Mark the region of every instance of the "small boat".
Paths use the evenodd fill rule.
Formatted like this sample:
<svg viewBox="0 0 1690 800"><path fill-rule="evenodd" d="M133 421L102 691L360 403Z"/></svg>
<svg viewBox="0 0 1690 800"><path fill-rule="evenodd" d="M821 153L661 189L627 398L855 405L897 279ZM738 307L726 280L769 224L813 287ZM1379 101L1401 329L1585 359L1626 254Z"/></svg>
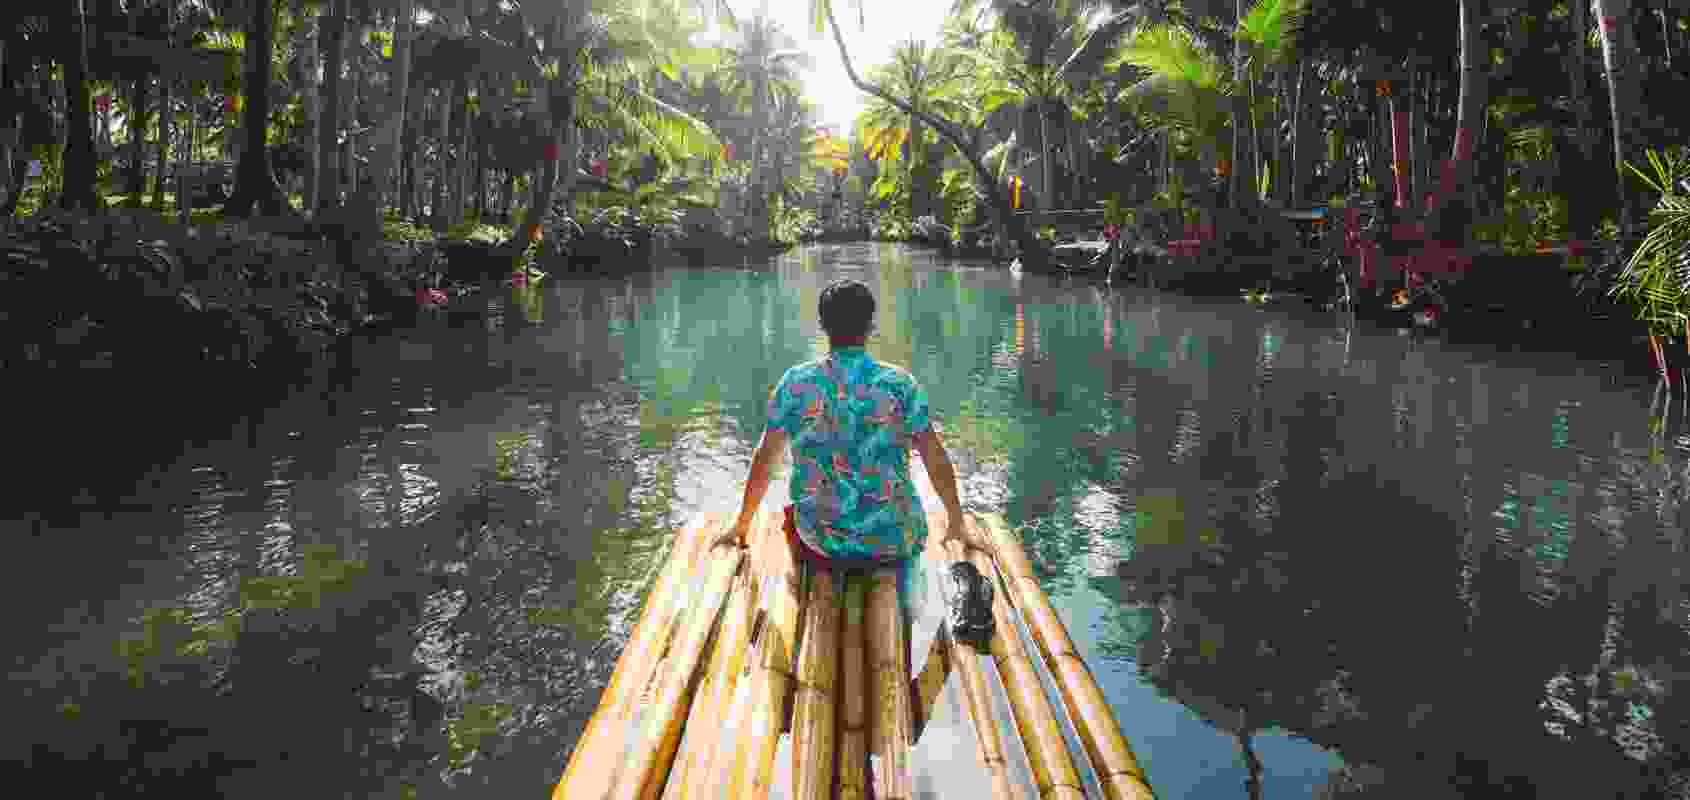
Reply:
<svg viewBox="0 0 1690 800"><path fill-rule="evenodd" d="M704 514L676 537L601 700L557 782L552 800L683 799L909 800L936 797L976 800L1149 800L1155 796L1110 707L1035 578L1019 543L998 515L969 515L972 537L985 551L952 542L943 553L936 544L945 522L943 511L930 514L929 549L909 634L899 622L896 572L816 573L797 559L783 531L780 512L761 513L742 547L709 544L731 521L725 513ZM947 566L966 561L991 582L989 597L993 633L983 652L946 633Z"/></svg>

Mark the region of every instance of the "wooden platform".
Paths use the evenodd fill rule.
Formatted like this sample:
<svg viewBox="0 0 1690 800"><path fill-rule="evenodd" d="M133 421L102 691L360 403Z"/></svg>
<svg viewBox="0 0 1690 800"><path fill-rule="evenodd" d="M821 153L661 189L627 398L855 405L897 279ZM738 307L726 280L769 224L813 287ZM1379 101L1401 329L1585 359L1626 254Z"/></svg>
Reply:
<svg viewBox="0 0 1690 800"><path fill-rule="evenodd" d="M787 798L818 800L953 798L981 800L1147 800L1154 795L1110 708L1036 580L1018 542L995 515L970 517L971 534L987 550L935 549L945 514L930 514L930 551L915 590L917 605L908 633L900 622L895 571L811 574L796 561L773 511L759 517L745 548L708 546L728 517L707 513L677 536L609 684L554 790L553 800ZM994 582L996 632L987 655L952 640L944 633L946 571L958 557L967 557Z"/></svg>

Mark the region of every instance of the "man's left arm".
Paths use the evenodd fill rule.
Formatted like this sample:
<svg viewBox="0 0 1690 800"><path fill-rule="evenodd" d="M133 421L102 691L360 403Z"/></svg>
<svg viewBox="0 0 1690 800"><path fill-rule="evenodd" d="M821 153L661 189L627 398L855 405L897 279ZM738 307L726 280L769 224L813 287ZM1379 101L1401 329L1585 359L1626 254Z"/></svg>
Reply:
<svg viewBox="0 0 1690 800"><path fill-rule="evenodd" d="M762 503L768 487L772 467L784 452L788 439L787 433L779 427L771 426L765 428L761 441L754 455L747 479L739 513L728 535L734 543L745 543L751 525Z"/></svg>

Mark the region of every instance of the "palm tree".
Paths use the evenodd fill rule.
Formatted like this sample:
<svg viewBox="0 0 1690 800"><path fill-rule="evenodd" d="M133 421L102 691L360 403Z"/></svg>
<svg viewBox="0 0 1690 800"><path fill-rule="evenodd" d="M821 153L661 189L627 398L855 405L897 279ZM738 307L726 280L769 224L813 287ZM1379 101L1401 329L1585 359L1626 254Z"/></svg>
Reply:
<svg viewBox="0 0 1690 800"><path fill-rule="evenodd" d="M630 4L599 0L569 0L560 12L542 12L539 21L547 23L546 50L536 94L536 111L547 130L547 156L535 185L522 241L532 240L551 211L554 194L572 195L581 144L578 121L594 113L608 113L620 127L672 159L709 155L713 160L720 157L720 142L704 122L652 94L640 79L650 66L673 73L673 65L643 32L647 30L646 20L663 13L677 13L660 2ZM604 102L612 94L616 102Z"/></svg>
<svg viewBox="0 0 1690 800"><path fill-rule="evenodd" d="M743 22L736 19L731 10L724 5L720 8L726 27L717 33L716 41L723 51L723 85L747 100L751 104L750 132L749 229L765 236L768 229L767 188L763 169L764 143L773 111L783 99L796 97L799 92L798 68L809 66L808 57L795 40L762 11Z"/></svg>
<svg viewBox="0 0 1690 800"><path fill-rule="evenodd" d="M1030 269L1042 269L1048 262L1049 254L1015 213L1007 190L985 160L984 131L978 127L966 129L960 124L925 110L917 109L884 88L866 80L858 73L850 58L832 8L832 0L810 0L811 17L817 21L818 31L824 27L831 31L847 75L858 89L916 117L951 143L968 163L998 218L1000 225L1020 248L1023 264Z"/></svg>
<svg viewBox="0 0 1690 800"><path fill-rule="evenodd" d="M874 99L865 108L861 124L867 136L879 144L878 150L884 160L896 161L903 157L902 151L907 143L906 175L908 185L911 220L933 213L935 165L928 162L925 132L916 110L953 117L967 113L960 97L961 80L966 73L965 61L954 51L943 47L930 47L923 41L907 40L895 46L892 61L870 72L879 85L888 87L909 104L911 111L899 109L882 100Z"/></svg>
<svg viewBox="0 0 1690 800"><path fill-rule="evenodd" d="M1069 155L1073 156L1072 115L1068 100L1079 85L1094 77L1109 58L1120 36L1145 12L1138 6L1110 16L1103 13L1110 3L1090 0L990 0L990 14L997 18L999 30L1008 37L988 37L987 42L1019 52L1019 62L1003 58L1001 53L986 55L977 50L968 51L982 56L980 66L992 73L1003 86L987 102L994 108L1009 100L1019 102L1021 112L1030 109L1038 113L1040 192L1043 204L1054 204L1054 175L1050 124L1054 119L1062 122ZM965 17L982 13L978 0L956 0L951 13Z"/></svg>
<svg viewBox="0 0 1690 800"><path fill-rule="evenodd" d="M1255 88L1271 71L1277 84L1283 81L1285 66L1297 58L1297 36L1307 9L1307 0L1258 0L1240 17L1234 36L1245 48L1250 95L1255 96ZM1254 165L1253 174L1261 176L1263 166L1278 159L1262 159L1256 145L1259 141L1258 126L1252 118L1248 126ZM1271 122L1264 127L1277 133L1279 126ZM1256 186L1247 186L1253 197ZM1279 138L1275 134L1275 156ZM1293 137L1297 128L1293 125Z"/></svg>
<svg viewBox="0 0 1690 800"><path fill-rule="evenodd" d="M1226 102L1238 89L1218 56L1187 28L1167 23L1146 27L1135 32L1119 55L1111 61L1111 66L1130 65L1149 71L1148 77L1125 90L1124 94L1137 101L1138 112L1153 125L1171 130L1191 139L1198 147L1204 167L1213 166L1220 156L1220 146L1228 118Z"/></svg>

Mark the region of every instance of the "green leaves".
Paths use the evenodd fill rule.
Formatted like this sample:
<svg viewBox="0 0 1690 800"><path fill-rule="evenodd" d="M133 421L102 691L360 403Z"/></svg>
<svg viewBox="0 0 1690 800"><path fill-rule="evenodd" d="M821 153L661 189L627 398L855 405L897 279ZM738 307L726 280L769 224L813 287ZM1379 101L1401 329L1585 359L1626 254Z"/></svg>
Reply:
<svg viewBox="0 0 1690 800"><path fill-rule="evenodd" d="M1228 79L1227 69L1216 55L1201 47L1190 32L1178 26L1163 24L1142 29L1132 36L1118 56L1106 65L1113 69L1125 64L1141 67L1169 80L1186 82L1202 88L1222 90Z"/></svg>
<svg viewBox="0 0 1690 800"><path fill-rule="evenodd" d="M1650 215L1652 228L1633 254L1610 292L1613 296L1632 301L1637 319L1649 325L1653 334L1680 333L1690 315L1690 272L1682 262L1690 253L1690 195L1679 188L1683 176L1690 173L1690 154L1682 148L1675 152L1648 151L1647 156L1653 176L1630 164L1625 166L1663 195Z"/></svg>
<svg viewBox="0 0 1690 800"><path fill-rule="evenodd" d="M1269 63L1278 63L1291 60L1295 55L1298 35L1308 12L1307 0L1258 0L1239 22L1234 35L1247 43Z"/></svg>
<svg viewBox="0 0 1690 800"><path fill-rule="evenodd" d="M1007 104L1019 102L1022 98L1022 93L1009 89L996 89L987 92L983 97L980 104L981 110L988 114Z"/></svg>

